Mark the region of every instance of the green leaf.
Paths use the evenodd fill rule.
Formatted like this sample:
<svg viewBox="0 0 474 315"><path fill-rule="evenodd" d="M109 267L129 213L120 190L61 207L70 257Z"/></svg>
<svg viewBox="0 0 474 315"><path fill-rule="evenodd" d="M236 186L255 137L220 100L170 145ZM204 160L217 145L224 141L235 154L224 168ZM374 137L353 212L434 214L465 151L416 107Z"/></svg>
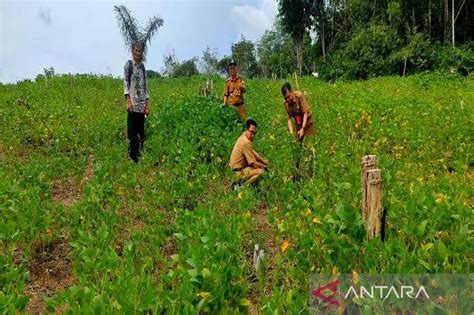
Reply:
<svg viewBox="0 0 474 315"><path fill-rule="evenodd" d="M179 240L181 241L185 239L185 236L181 233L174 233L173 235Z"/></svg>

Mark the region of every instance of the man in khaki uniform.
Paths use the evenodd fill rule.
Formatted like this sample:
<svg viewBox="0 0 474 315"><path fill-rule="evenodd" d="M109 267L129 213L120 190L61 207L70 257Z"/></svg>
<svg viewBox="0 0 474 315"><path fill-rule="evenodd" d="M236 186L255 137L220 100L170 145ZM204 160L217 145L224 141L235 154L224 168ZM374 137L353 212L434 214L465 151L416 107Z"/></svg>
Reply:
<svg viewBox="0 0 474 315"><path fill-rule="evenodd" d="M292 118L295 118L296 134L295 136L298 141L302 141L306 135L315 135L316 133L313 117L310 107L303 93L299 91L292 91L289 83L285 82L281 89L282 94L284 98L284 105L288 120L288 127L289 131L292 135L294 134L293 129Z"/></svg>
<svg viewBox="0 0 474 315"><path fill-rule="evenodd" d="M247 183L255 183L263 173L268 165L268 160L263 159L258 153L253 150L252 145L257 129L257 124L254 120L250 119L246 123L246 129L243 134L239 137L234 146L231 155L229 165L231 169L235 172L238 179L244 181Z"/></svg>
<svg viewBox="0 0 474 315"><path fill-rule="evenodd" d="M245 93L245 83L242 77L238 73L237 63L233 60L229 63L229 71L230 77L225 81L223 100L224 105L230 104L229 105L236 108L241 120L245 122L246 116L244 105L243 93Z"/></svg>

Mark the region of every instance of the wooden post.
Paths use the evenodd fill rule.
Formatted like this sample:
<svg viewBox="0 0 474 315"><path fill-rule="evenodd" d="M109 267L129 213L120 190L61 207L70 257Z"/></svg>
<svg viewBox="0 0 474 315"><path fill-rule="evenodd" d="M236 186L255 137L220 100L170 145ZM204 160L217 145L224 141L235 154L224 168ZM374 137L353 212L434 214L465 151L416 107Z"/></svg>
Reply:
<svg viewBox="0 0 474 315"><path fill-rule="evenodd" d="M382 184L381 177L381 173L380 169L375 169L367 172L368 176L367 183L367 195L368 215L366 223L367 238L370 239L381 236L382 226L384 224L383 219L382 195L381 188Z"/></svg>
<svg viewBox="0 0 474 315"><path fill-rule="evenodd" d="M367 200L368 202L367 193L367 178L368 174L367 173L368 171L376 168L377 167L377 163L376 156L374 155L367 155L362 158L361 165L361 177L362 199L362 214L364 221L365 225L366 224L368 215L368 207Z"/></svg>
<svg viewBox="0 0 474 315"><path fill-rule="evenodd" d="M377 169L377 160L375 155L367 155L362 158L361 165L361 176L362 198L362 214L365 228L367 232L367 237L369 240L381 234L382 227L384 223L383 218L382 196L381 189L381 173L380 169Z"/></svg>

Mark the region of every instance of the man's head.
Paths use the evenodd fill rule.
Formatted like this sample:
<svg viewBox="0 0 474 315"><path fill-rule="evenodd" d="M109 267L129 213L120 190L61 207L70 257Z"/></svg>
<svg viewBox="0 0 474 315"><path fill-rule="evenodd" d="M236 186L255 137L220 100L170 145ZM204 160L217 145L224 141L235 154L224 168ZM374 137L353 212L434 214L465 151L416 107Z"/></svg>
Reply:
<svg viewBox="0 0 474 315"><path fill-rule="evenodd" d="M238 70L237 65L237 63L232 59L229 64L228 67L229 73L232 77L233 76L237 75Z"/></svg>
<svg viewBox="0 0 474 315"><path fill-rule="evenodd" d="M257 130L257 122L252 119L248 119L246 122L246 127L245 134L247 138L251 141L253 141L255 137Z"/></svg>
<svg viewBox="0 0 474 315"><path fill-rule="evenodd" d="M132 43L132 55L135 62L140 62L142 59L142 51L143 53L142 45L140 42L136 41Z"/></svg>
<svg viewBox="0 0 474 315"><path fill-rule="evenodd" d="M282 86L281 88L281 92L286 102L290 102L291 101L291 97L292 93L291 86L289 83L290 82L285 82Z"/></svg>

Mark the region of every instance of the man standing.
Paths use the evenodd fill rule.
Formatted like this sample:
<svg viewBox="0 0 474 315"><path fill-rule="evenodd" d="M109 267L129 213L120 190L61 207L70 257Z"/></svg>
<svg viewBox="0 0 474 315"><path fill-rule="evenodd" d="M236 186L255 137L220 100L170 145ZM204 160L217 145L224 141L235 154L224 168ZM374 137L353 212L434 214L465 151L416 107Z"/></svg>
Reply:
<svg viewBox="0 0 474 315"><path fill-rule="evenodd" d="M137 163L143 148L144 136L144 130L145 116L150 116L149 102L149 98L144 65L142 62L142 45L138 42L134 42L132 45L132 60L128 60L124 67L124 94L127 106L128 115L127 122L127 127L129 143L129 155L132 160Z"/></svg>
<svg viewBox="0 0 474 315"><path fill-rule="evenodd" d="M296 137L297 141L302 141L306 135L315 135L316 133L313 117L310 107L303 93L299 91L292 91L289 83L285 82L281 89L282 94L284 98L284 105L288 120L288 129L290 133ZM294 134L292 120L293 117L295 121L296 130L296 134Z"/></svg>
<svg viewBox="0 0 474 315"><path fill-rule="evenodd" d="M241 181L245 181L245 183L256 183L268 165L268 160L263 159L258 153L253 150L252 145L257 129L257 124L254 120L250 119L246 121L246 128L243 134L239 137L234 146L231 155L229 164L230 168L234 171L237 177Z"/></svg>
<svg viewBox="0 0 474 315"><path fill-rule="evenodd" d="M237 63L233 60L229 64L229 72L230 76L227 80L224 87L224 96L223 101L224 105L228 104L236 108L241 120L245 122L246 116L244 105L243 93L245 93L245 83L242 77L238 73Z"/></svg>

